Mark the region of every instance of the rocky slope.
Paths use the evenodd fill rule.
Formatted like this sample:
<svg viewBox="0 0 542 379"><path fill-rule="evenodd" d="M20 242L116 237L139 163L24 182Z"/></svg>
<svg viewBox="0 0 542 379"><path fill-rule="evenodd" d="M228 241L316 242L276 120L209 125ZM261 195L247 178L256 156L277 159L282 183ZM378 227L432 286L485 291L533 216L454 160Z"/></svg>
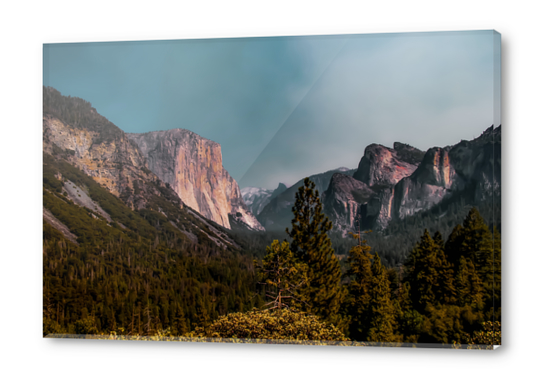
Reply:
<svg viewBox="0 0 542 379"><path fill-rule="evenodd" d="M324 211L339 231L346 233L352 231L351 226L356 225L356 221L361 222L362 207L376 194L368 185L350 176L339 173L335 173L332 177L328 188L324 194Z"/></svg>
<svg viewBox="0 0 542 379"><path fill-rule="evenodd" d="M353 177L358 180L365 183L369 186L382 186L391 187L405 177L409 176L415 171L423 156L423 152L413 147L399 143L395 143L393 149L377 144L372 144L366 147L364 154L358 166L358 170L354 173Z"/></svg>
<svg viewBox="0 0 542 379"><path fill-rule="evenodd" d="M269 202L264 208L258 216L258 219L267 230L282 231L291 226L291 221L293 217L292 212L292 208L295 202L295 194L299 187L303 186L303 178ZM342 167L337 169L328 171L324 173L313 175L308 178L315 183L315 190L317 190L321 198L328 187L332 176L336 173L340 173L349 176L353 174L355 170L351 170L347 168Z"/></svg>
<svg viewBox="0 0 542 379"><path fill-rule="evenodd" d="M285 191L288 187L284 183L279 183L278 187L273 191L267 189L255 187L246 187L240 190L244 201L247 206L253 215L258 216L264 208L271 200Z"/></svg>
<svg viewBox="0 0 542 379"><path fill-rule="evenodd" d="M351 179L335 177L326 192L324 210L339 231L349 231L355 229L355 219L360 218L364 229L385 229L391 220L398 220L429 209L455 194L462 194L472 199L473 206L500 194L500 161L501 129L490 127L479 137L472 141L462 141L455 145L442 148L435 147L424 153L408 145L395 143L393 149L374 144L367 147L356 172ZM353 195L353 191L363 189L365 195L358 201ZM370 195L369 189L373 191Z"/></svg>
<svg viewBox="0 0 542 379"><path fill-rule="evenodd" d="M54 97L50 101L62 101L55 98L61 94L52 93L45 97L44 95L45 105L43 120L43 152L53 155L61 155L63 159L80 169L109 191L120 198L133 209L140 209L145 207L147 199L152 191L145 183L154 181L158 178L146 168L145 158L134 144L127 137L125 133L101 116L88 104L89 108L88 112L81 112L89 115L88 128L86 121L73 121L66 117L62 117L60 111L53 111L54 106L48 107L48 97Z"/></svg>
<svg viewBox="0 0 542 379"><path fill-rule="evenodd" d="M129 139L134 142L146 158L149 169L165 182L171 185L173 189L185 203L205 217L225 227L230 228L230 216L254 230L263 230L262 226L244 203L238 184L222 166L222 157L220 145L185 129L173 129L166 131L161 131L138 134L128 134Z"/></svg>
<svg viewBox="0 0 542 379"><path fill-rule="evenodd" d="M324 211L330 218L336 229L345 233L356 228L356 219L360 222L363 229L382 228L388 223L392 216L392 203L395 185L404 178L413 174L424 156L423 152L411 146L396 142L393 149L379 144L372 144L366 147L364 155L361 159L357 169L349 179L338 177L331 181L325 194Z"/></svg>
<svg viewBox="0 0 542 379"><path fill-rule="evenodd" d="M150 238L157 234L178 235L198 247L204 246L208 249L229 249L238 250L239 246L221 226L203 218L185 206L175 191L148 168L145 157L136 144L129 139L125 133L98 113L89 103L81 99L63 96L53 88L43 87L43 141L44 163L44 192L49 204L57 204L55 208L46 208L44 200L44 221L73 240L70 230L55 218L59 215L66 217L66 210L71 208L75 215L79 208L87 210L95 218L101 218L112 231L116 226L126 233L137 233ZM234 188L229 191L235 193L240 198L239 190ZM77 225L77 220L73 218L66 218Z"/></svg>
<svg viewBox="0 0 542 379"><path fill-rule="evenodd" d="M455 190L460 190L464 188L464 182L456 173L451 163L447 149L439 148L433 148L428 150L423 160L416 171L412 175L401 180L394 188L393 207L393 212L392 217L403 218L421 211L426 210L443 200L445 196Z"/></svg>

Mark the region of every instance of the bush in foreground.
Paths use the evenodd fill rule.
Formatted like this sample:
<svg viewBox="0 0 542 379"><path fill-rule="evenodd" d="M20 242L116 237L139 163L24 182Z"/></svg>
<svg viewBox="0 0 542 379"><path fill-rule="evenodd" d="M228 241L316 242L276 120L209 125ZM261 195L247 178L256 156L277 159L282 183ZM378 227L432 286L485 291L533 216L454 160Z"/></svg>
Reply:
<svg viewBox="0 0 542 379"><path fill-rule="evenodd" d="M315 316L290 311L286 309L278 309L271 311L254 311L243 313L232 313L221 317L205 328L195 328L194 337L224 338L257 339L288 340L327 341L347 341L343 333L334 326L322 322Z"/></svg>

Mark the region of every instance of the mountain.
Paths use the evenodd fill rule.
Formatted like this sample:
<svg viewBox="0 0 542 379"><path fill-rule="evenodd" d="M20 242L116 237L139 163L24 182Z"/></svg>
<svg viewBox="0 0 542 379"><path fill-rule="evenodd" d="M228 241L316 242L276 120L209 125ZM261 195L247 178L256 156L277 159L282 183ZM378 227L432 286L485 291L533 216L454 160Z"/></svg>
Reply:
<svg viewBox="0 0 542 379"><path fill-rule="evenodd" d="M452 146L431 148L425 153L408 145L395 143L393 149L374 144L367 147L356 172L348 179L339 177L333 178L325 195L324 211L330 218L337 230L346 231L354 230L356 218L361 220L362 229L385 229L392 220L402 220L440 204L446 199L450 199L455 195L457 199L467 199L475 206L500 194L500 127L496 128L490 127L479 137L471 141L464 141Z"/></svg>
<svg viewBox="0 0 542 379"><path fill-rule="evenodd" d="M454 146L442 148L433 148L428 150L416 171L409 177L402 179L395 187L393 202L393 218L401 218L429 209L455 193L470 191L473 205L477 205L486 200L492 200L494 196L500 196L501 147L501 126L497 128L490 127L479 137L471 141L462 141Z"/></svg>
<svg viewBox="0 0 542 379"><path fill-rule="evenodd" d="M170 186L149 170L145 157L136 144L129 139L125 133L98 113L89 103L81 99L63 96L53 88L47 87L43 91L44 210L44 220L68 238L74 239L69 233L76 235L77 241L89 232L81 227L79 217L88 218L79 210L84 210L97 220L102 220L105 234L117 234L117 230L129 235L134 233L153 238L158 234L171 233L187 243L196 245L211 244L213 248L238 250L239 246L221 225L208 220L187 205ZM76 216L69 217L68 210Z"/></svg>
<svg viewBox="0 0 542 379"><path fill-rule="evenodd" d="M350 227L355 225L358 217L361 212L360 208L362 204L366 204L376 193L366 184L350 176L339 173L334 173L331 179L329 186L323 196L324 200L323 207L326 214L332 221L336 229L345 233L355 230Z"/></svg>
<svg viewBox="0 0 542 379"><path fill-rule="evenodd" d="M291 226L292 214L292 208L295 202L295 194L299 187L303 186L303 178L287 189L270 201L258 215L257 217L260 222L267 230L278 231L282 231ZM324 173L313 175L308 178L315 183L315 190L322 196L328 187L333 174L337 173L341 173L348 176L353 174L355 170L342 167L337 169L328 171Z"/></svg>
<svg viewBox="0 0 542 379"><path fill-rule="evenodd" d="M393 149L377 144L372 144L366 147L364 154L358 166L358 170L353 175L354 178L366 184L371 187L378 186L390 187L394 185L403 178L411 175L416 169L423 157L423 152L415 148L408 145L396 142Z"/></svg>
<svg viewBox="0 0 542 379"><path fill-rule="evenodd" d="M324 211L333 223L335 229L345 233L357 229L356 221L361 223L360 228L365 229L372 228L376 226L385 227L391 216L391 203L393 187L402 179L411 175L417 168L425 153L409 145L396 142L393 149L377 144L372 144L366 147L357 169L349 179L338 175L333 177L324 196Z"/></svg>
<svg viewBox="0 0 542 379"><path fill-rule="evenodd" d="M183 129L174 129L166 131L151 132L140 134L128 134L129 139L135 143L147 160L148 166L160 179L169 184L186 204L210 220L230 229L230 217L254 230L264 230L255 216L250 212L243 199L238 184L222 166L221 146L217 143L204 138L190 131Z"/></svg>
<svg viewBox="0 0 542 379"><path fill-rule="evenodd" d="M257 216L270 201L285 191L288 187L284 183L279 183L278 187L273 191L262 188L254 187L246 187L240 190L245 203L251 212L251 213Z"/></svg>

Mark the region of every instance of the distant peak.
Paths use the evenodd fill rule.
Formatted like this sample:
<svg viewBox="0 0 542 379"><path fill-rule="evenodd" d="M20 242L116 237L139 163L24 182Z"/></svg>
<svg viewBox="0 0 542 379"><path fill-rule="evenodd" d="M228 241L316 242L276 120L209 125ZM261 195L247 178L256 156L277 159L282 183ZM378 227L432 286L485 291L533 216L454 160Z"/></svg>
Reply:
<svg viewBox="0 0 542 379"><path fill-rule="evenodd" d="M281 194L289 188L287 187L290 187L283 183L279 183L278 187L273 191L270 198L272 199Z"/></svg>

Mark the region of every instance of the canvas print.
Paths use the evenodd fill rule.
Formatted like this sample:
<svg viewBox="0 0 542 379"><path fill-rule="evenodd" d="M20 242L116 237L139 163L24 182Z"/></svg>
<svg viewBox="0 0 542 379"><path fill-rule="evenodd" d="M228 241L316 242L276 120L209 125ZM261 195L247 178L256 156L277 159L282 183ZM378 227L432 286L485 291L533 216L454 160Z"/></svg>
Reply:
<svg viewBox="0 0 542 379"><path fill-rule="evenodd" d="M43 45L43 337L187 341L493 349L501 344L501 207L500 34L494 31L446 32L48 44Z"/></svg>

